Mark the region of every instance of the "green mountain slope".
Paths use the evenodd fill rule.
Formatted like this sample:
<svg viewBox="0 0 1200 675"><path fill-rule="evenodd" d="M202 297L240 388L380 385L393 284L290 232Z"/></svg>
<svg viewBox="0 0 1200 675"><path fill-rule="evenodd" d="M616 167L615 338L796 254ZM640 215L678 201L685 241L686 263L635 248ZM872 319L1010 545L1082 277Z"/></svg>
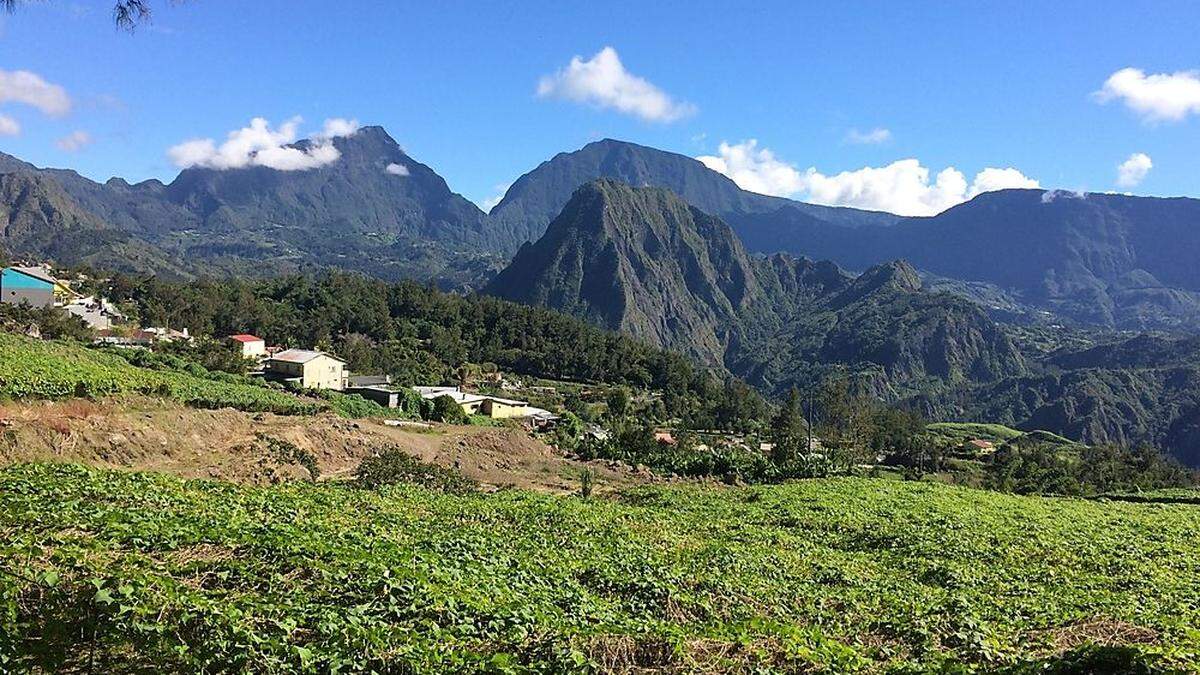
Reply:
<svg viewBox="0 0 1200 675"><path fill-rule="evenodd" d="M998 422L1026 430L1045 429L1086 443L1151 443L1167 451L1188 466L1200 466L1200 338L1169 338L1144 335L1110 342L1086 349L1063 349L1035 362L1032 373L989 384L928 393L914 400L936 418Z"/></svg>
<svg viewBox="0 0 1200 675"><path fill-rule="evenodd" d="M55 180L40 173L21 171L0 174L0 247L10 258L53 262L60 265L75 265L86 264L101 268L129 272L153 272L176 278L192 277L194 269L174 256L126 231L118 229L80 208Z"/></svg>
<svg viewBox="0 0 1200 675"><path fill-rule="evenodd" d="M879 392L890 397L918 386L959 381L989 381L1022 372L1022 359L1006 336L973 305L953 297L923 293L914 271L902 262L880 266L855 279L831 264L784 256L752 257L727 225L661 188L635 188L610 180L598 180L581 187L539 241L521 248L511 264L486 287L485 292L526 303L545 305L692 355L706 363L722 366L764 388L778 389L812 380L820 371L839 364L870 373Z"/></svg>
<svg viewBox="0 0 1200 675"><path fill-rule="evenodd" d="M961 282L978 282L1015 298L1029 315L1045 310L1062 319L1083 324L1125 329L1200 329L1200 268L1191 263L1200 253L1200 200L1181 198L1167 199L1104 194L1079 194L1038 190L1005 190L984 194L930 218L907 218L887 227L850 228L816 222L796 208L784 207L768 214L736 214L731 222L740 233L757 232L763 236L746 241L750 249L794 251L828 258L858 270L890 259L904 258L924 271Z"/></svg>

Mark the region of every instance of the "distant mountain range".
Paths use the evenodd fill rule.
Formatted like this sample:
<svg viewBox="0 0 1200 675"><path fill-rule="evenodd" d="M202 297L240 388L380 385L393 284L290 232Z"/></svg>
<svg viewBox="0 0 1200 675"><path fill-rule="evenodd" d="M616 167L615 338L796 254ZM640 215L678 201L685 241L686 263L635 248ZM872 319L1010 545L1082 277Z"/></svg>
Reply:
<svg viewBox="0 0 1200 675"><path fill-rule="evenodd" d="M7 155L0 155L0 172L32 173L55 180L68 198L63 207L91 216L171 256L191 262L190 273L264 275L333 267L363 272L386 279L413 278L440 280L455 288L477 284L504 263L505 257L491 253L498 243L489 239L485 213L449 188L433 170L409 157L381 127L365 127L349 136L332 139L341 156L331 165L303 171L279 171L261 166L225 170L186 168L169 185L153 180L132 185L116 177L101 185L68 170L42 170ZM85 248L50 256L69 264L87 260L93 253ZM138 271L169 273L181 271L136 264ZM396 174L386 170L389 165L401 167Z"/></svg>
<svg viewBox="0 0 1200 675"><path fill-rule="evenodd" d="M537 240L580 185L598 178L669 189L690 205L728 223L751 253L783 253L833 261L852 271L903 258L919 270L927 286L973 299L1001 319L1030 323L1058 322L1111 329L1200 330L1200 269L1191 263L1200 253L1200 201L1032 190L988 192L932 218L905 218L885 213L815 205L748 192L693 158L608 138L551 158L517 180L489 215L455 192L432 169L408 156L381 127L363 127L352 135L332 140L341 157L327 166L304 171L277 171L269 168L185 169L169 185L153 180L131 185L118 177L99 184L68 170L40 169L0 152L0 173L35 173L58 182L67 199L57 201L70 211L88 214L147 253L127 267L167 274L270 274L332 267L359 271L386 279L415 278L462 290L481 287L525 241ZM69 263L92 258L97 254L82 241L41 254Z"/></svg>
<svg viewBox="0 0 1200 675"><path fill-rule="evenodd" d="M581 186L537 242L523 246L510 264L483 290L515 301L547 306L688 354L707 364L722 367L765 389L779 391L795 384L806 386L837 363L870 377L877 392L890 400L925 388L963 382L989 382L1024 372L1022 358L1005 334L976 306L952 295L923 293L914 269L901 262L880 265L855 278L831 263L779 254L764 258L750 255L728 225L662 188L635 188L613 180L598 180Z"/></svg>
<svg viewBox="0 0 1200 675"><path fill-rule="evenodd" d="M1200 201L1018 189L986 193L934 217L920 218L808 204L749 192L690 157L607 139L552 158L517 180L489 215L453 191L432 169L410 157L380 127L366 127L333 141L341 157L320 169L284 172L263 167L183 170L172 182L92 181L68 169L41 169L0 152L0 251L12 257L184 278L230 275L260 276L341 268L388 279L410 278L545 305L678 349L773 392L812 381L836 367L857 371L883 398L907 400L939 418L993 421L1043 428L1087 441L1153 441L1200 465L1200 354L1190 337L1107 338L1090 351L1074 346L1038 353L1017 350L997 319L1054 335L1056 323L1103 329L1200 332Z"/></svg>
<svg viewBox="0 0 1200 675"><path fill-rule="evenodd" d="M1200 330L1200 268L1191 263L1200 253L1200 199L1164 199L1119 195L1036 190L1008 190L986 193L931 218L903 218L891 214L814 205L748 192L693 158L614 140L602 140L570 153L561 153L518 179L491 213L493 224L514 238L536 239L579 185L596 178L612 178L632 185L666 187L691 205L728 222L750 251L766 254L784 252L834 261L848 269L861 270L889 260L906 259L926 276L931 286L970 297L1005 319L1027 322L1055 321L1113 329Z"/></svg>

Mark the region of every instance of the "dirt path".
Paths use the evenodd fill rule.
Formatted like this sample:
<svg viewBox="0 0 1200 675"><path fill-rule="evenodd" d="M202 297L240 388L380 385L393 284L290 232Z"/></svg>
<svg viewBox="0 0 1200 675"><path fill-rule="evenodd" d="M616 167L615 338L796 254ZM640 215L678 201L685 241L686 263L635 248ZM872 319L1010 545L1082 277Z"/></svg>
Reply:
<svg viewBox="0 0 1200 675"><path fill-rule="evenodd" d="M567 493L578 488L578 475L585 466L595 470L597 488L602 490L650 480L648 476L601 463L584 463L564 458L553 449L519 429L435 425L429 428L392 427L375 420L349 420L331 415L301 417L243 413L229 409L200 411L144 397L100 401L22 402L0 405L0 464L28 461L67 461L109 467L168 472L187 478L213 478L257 485L310 477L306 468L272 450L266 438L285 440L313 456L324 480L348 477L363 458L393 445L421 459L452 467L487 486L510 486Z"/></svg>

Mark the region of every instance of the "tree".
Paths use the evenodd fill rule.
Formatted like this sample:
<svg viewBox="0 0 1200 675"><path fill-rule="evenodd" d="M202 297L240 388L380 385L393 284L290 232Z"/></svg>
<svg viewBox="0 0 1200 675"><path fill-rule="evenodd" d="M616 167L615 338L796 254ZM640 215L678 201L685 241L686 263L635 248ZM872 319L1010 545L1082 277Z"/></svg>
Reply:
<svg viewBox="0 0 1200 675"><path fill-rule="evenodd" d="M139 25L149 21L151 17L151 9L149 0L117 0L113 7L113 13L114 23L120 28L131 31ZM0 4L11 14L21 4L27 4L21 0L0 0Z"/></svg>
<svg viewBox="0 0 1200 675"><path fill-rule="evenodd" d="M771 425L771 437L774 446L772 450L772 461L778 466L784 466L792 462L802 450L808 452L807 444L808 424L803 416L799 391L794 386L789 393L788 399L775 415Z"/></svg>
<svg viewBox="0 0 1200 675"><path fill-rule="evenodd" d="M619 386L608 389L606 403L609 415L613 417L619 417L625 414L630 401L630 392L624 387Z"/></svg>
<svg viewBox="0 0 1200 675"><path fill-rule="evenodd" d="M450 424L464 424L467 420L467 416L461 405L456 402L453 398L447 395L442 395L435 398L433 402L432 419L438 421Z"/></svg>

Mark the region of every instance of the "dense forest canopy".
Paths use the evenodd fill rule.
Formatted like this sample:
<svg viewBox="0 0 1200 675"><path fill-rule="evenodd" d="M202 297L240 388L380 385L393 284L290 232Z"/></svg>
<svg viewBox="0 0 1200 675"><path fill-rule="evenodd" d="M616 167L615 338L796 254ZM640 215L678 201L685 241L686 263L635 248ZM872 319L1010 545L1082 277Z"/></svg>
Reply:
<svg viewBox="0 0 1200 675"><path fill-rule="evenodd" d="M194 334L219 336L247 332L262 336L270 345L328 348L349 361L352 371L389 373L401 384L450 382L460 366L489 362L516 373L556 379L611 383L662 390L665 413L698 427L742 429L766 417L767 404L755 390L725 374L698 367L683 356L554 312L484 296L461 297L412 282L389 284L354 274L330 273L315 277L294 276L263 280L203 280L185 283L164 282L151 277L116 275L96 289L129 308L142 324L186 328Z"/></svg>

